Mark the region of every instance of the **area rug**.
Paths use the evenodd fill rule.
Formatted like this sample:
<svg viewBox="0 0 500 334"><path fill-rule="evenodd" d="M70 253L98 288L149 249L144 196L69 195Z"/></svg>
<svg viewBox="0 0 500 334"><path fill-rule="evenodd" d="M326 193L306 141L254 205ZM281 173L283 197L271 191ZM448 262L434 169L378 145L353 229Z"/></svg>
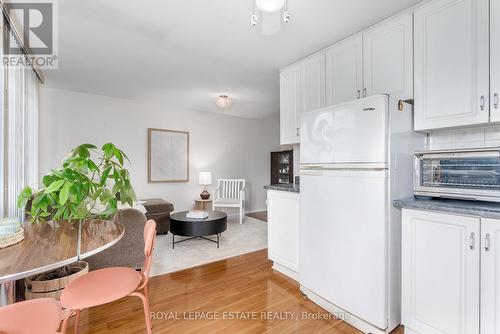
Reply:
<svg viewBox="0 0 500 334"><path fill-rule="evenodd" d="M156 246L154 252L152 270L152 275L155 276L173 272L216 261L267 248L267 223L250 217L245 217L245 222L240 226L237 215L230 215L228 218L228 226L226 231L222 235L220 241L220 247L218 250L216 244L202 239L196 239L176 244L174 249L172 249L172 235L170 234L157 237ZM176 241L182 239L182 237L176 237Z"/></svg>

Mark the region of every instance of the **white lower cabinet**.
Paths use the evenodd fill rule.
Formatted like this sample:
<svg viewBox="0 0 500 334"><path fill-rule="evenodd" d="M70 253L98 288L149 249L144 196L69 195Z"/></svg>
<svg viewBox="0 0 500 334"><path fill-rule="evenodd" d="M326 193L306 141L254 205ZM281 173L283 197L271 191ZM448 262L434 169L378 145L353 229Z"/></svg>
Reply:
<svg viewBox="0 0 500 334"><path fill-rule="evenodd" d="M460 216L423 211L403 210L402 261L402 322L405 327L405 332L415 334L479 334L480 274L480 218Z"/></svg>
<svg viewBox="0 0 500 334"><path fill-rule="evenodd" d="M297 193L269 190L267 199L268 203L268 258L274 262L273 268L296 280L298 279L299 263L298 246L299 214L299 194Z"/></svg>
<svg viewBox="0 0 500 334"><path fill-rule="evenodd" d="M423 211L403 209L402 266L402 322L406 334L500 334L500 220Z"/></svg>
<svg viewBox="0 0 500 334"><path fill-rule="evenodd" d="M481 262L481 334L496 334L500 333L500 220L482 219L481 222L482 245Z"/></svg>

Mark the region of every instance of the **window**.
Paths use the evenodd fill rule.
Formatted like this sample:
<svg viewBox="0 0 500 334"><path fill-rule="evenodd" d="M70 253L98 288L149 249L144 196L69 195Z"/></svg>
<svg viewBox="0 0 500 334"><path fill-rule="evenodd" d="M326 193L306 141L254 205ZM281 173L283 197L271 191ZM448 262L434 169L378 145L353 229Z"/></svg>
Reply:
<svg viewBox="0 0 500 334"><path fill-rule="evenodd" d="M17 197L22 188L27 185L35 186L38 181L38 90L39 80L37 75L31 67L20 66L13 68L4 66L2 61L0 84L2 91L0 104L1 108L0 115L0 171L1 175L0 182L1 187L0 198L0 217L21 217L22 211L17 208ZM0 46L2 57L7 43L17 43L11 35L11 30L6 20L2 18L0 29L2 33Z"/></svg>

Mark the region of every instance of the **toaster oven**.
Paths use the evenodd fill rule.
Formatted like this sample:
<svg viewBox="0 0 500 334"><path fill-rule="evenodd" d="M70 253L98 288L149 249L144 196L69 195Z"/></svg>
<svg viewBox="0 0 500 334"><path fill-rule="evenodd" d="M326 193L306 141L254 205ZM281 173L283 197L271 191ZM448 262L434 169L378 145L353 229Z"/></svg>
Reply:
<svg viewBox="0 0 500 334"><path fill-rule="evenodd" d="M494 148L468 149L452 150L430 151L421 151L415 153L415 168L414 191L415 195L449 198L500 202L500 147Z"/></svg>

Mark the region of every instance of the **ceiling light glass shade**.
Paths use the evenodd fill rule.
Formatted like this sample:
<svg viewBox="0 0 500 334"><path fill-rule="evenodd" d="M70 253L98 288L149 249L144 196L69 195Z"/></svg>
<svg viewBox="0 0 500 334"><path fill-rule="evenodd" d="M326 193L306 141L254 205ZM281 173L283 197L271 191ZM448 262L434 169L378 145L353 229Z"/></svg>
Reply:
<svg viewBox="0 0 500 334"><path fill-rule="evenodd" d="M223 109L227 109L228 108L232 105L232 100L226 95L220 95L216 100L216 105L219 107Z"/></svg>
<svg viewBox="0 0 500 334"><path fill-rule="evenodd" d="M272 13L279 11L282 9L285 3L285 0L256 0L256 5L259 10L263 12Z"/></svg>

